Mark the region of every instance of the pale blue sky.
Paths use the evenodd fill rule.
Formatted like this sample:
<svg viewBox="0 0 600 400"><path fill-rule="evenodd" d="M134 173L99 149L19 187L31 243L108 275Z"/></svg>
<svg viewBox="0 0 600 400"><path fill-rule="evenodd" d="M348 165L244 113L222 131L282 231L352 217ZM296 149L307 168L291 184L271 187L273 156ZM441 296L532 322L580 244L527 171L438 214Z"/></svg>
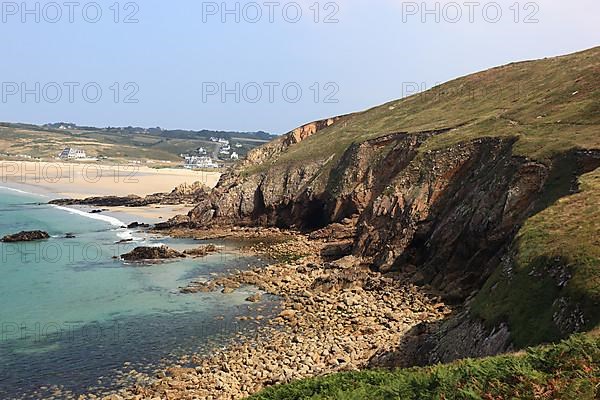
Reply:
<svg viewBox="0 0 600 400"><path fill-rule="evenodd" d="M282 133L311 120L364 109L403 96L403 82L424 83L428 87L453 78L512 61L564 54L600 45L600 3L596 0L540 0L531 5L526 0L519 3L519 23L515 23L515 0L496 2L503 12L499 23L487 22L495 17L493 6L483 18L483 6L492 2L481 1L474 11L474 23L469 22L469 9L463 1L456 1L464 15L456 24L443 20L455 18L457 10L440 1L440 24L432 14L422 23L420 14L403 16L403 11L415 11L405 2L390 0L337 0L338 11L326 1L320 1L319 24L314 21L313 0L297 1L304 14L298 23L287 22L283 17L283 5L288 4L286 18L293 19L295 7L284 0L275 8L274 23L269 23L269 8L264 1L257 1L264 15L257 24L245 20L254 18L255 8L248 6L244 15L241 7L250 2L240 1L240 23L236 23L232 14L224 24L220 15L207 15L203 23L203 7L210 12L211 4L189 0L181 1L148 0L138 1L137 23L126 24L121 21L135 9L125 1L120 3L119 23L114 22L113 1L98 1L103 13L98 23L85 22L82 13L85 4L88 19L94 19L95 8L83 0L74 8L73 23L69 22L69 8L59 1L63 15L57 23L50 23L57 10L40 2L40 23L35 22L35 14L27 15L3 1L0 22L0 79L3 91L0 101L0 121L41 123L63 121L100 126L113 125L159 126L166 128L236 130ZM263 97L256 104L245 101L243 96L237 104L233 94L227 96L225 104L217 94L203 99L204 82L226 83L229 88L253 82L262 85ZM97 103L86 102L81 92L83 84L97 82L104 92ZM48 90L36 104L34 94L26 95L24 104L13 83L35 89L35 81ZM297 104L284 101L282 86L295 81L304 92ZM139 86L138 103L124 103L122 98L136 86L124 87L130 81ZM63 86L62 96L55 104L48 101L56 98L51 81ZM79 82L71 104L65 82ZM277 82L272 103L265 82ZM340 91L332 97L338 102L323 102L326 95L337 87ZM119 102L113 100L115 81L121 85ZM333 11L338 23L323 23L323 19ZM320 85L319 101L315 102L314 82ZM523 23L531 12L539 23ZM246 97L255 98L254 89L250 87ZM435 2L428 1L428 7L433 10ZM229 9L237 2L227 1ZM25 2L33 9L36 2Z"/></svg>

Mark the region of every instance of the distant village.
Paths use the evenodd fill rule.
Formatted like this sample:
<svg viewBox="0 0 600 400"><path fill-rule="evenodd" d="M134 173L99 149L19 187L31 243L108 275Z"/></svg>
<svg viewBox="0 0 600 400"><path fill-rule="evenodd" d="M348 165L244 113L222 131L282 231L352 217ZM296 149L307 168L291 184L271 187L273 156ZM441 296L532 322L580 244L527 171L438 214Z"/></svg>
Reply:
<svg viewBox="0 0 600 400"><path fill-rule="evenodd" d="M215 149L209 153L208 149L204 147L199 147L191 154L183 154L179 155L184 159L183 167L187 169L216 169L220 167L225 163L234 162L240 159L240 155L236 150L244 146L240 143L236 143L232 145L228 139L211 137L210 141L216 144ZM67 161L88 160L97 160L97 158L88 157L85 150L70 147L66 147L58 156L59 159Z"/></svg>
<svg viewBox="0 0 600 400"><path fill-rule="evenodd" d="M227 162L236 161L240 158L238 152L234 151L229 140L223 138L211 137L210 141L217 144L216 148L210 156L208 151L205 147L200 147L192 154L184 154L180 155L185 159L184 168L191 169L215 169L220 167L219 161ZM237 149L244 147L239 143L237 143L232 146Z"/></svg>

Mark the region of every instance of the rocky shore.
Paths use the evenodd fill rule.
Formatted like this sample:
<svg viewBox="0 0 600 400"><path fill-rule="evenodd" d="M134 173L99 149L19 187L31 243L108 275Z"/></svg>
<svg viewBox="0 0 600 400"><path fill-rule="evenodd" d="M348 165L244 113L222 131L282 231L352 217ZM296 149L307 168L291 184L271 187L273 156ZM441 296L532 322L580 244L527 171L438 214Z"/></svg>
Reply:
<svg viewBox="0 0 600 400"><path fill-rule="evenodd" d="M242 287L256 287L256 294L248 298L249 302L260 304L263 295L273 295L281 298L281 308L276 317L268 321L263 316L239 317L246 320L251 318L261 326L254 336L238 338L227 347L206 355L192 355L181 360L181 365L171 367L154 377L138 374L134 377L139 383L103 398L108 400L129 399L240 399L255 393L265 387L298 379L329 374L334 372L356 370L366 367L372 358L383 351L395 349L408 331L420 323L437 321L451 312L434 293L427 293L398 276L387 276L370 270L356 258L348 256L335 261L326 261L319 255L326 243L303 235L294 235L292 239L287 233L287 240L269 244L261 242L248 246L245 250L281 260L287 254L288 261L216 278L209 282L196 282L181 290L185 293L208 290L221 291L226 295ZM265 239L278 234L274 229L260 235ZM92 394L80 399L97 398Z"/></svg>

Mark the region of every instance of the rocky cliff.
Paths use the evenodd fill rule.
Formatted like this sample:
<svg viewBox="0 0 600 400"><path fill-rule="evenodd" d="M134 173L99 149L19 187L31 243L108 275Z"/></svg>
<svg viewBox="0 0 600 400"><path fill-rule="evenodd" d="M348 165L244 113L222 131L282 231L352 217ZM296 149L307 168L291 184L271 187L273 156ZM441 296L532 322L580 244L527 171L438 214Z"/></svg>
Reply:
<svg viewBox="0 0 600 400"><path fill-rule="evenodd" d="M245 163L226 174L215 189L188 215L157 226L167 228L182 225L196 229L227 224L273 226L298 229L310 232L330 226L353 224L351 243L336 255L352 254L375 269L385 272L399 272L421 285L429 285L444 293L446 300L459 304L473 297L499 268L518 252L515 239L525 221L561 198L578 192L578 177L600 167L600 125L598 103L600 80L600 48L554 59L509 65L451 82L439 88L437 96L412 97L359 113L308 124L251 153ZM448 322L441 330L443 335L426 334L416 347L429 350L428 362L470 356L493 354L512 347L511 325L499 320L490 326L481 312L477 317L465 313ZM456 90L474 83L486 86L487 94L475 99ZM492 89L516 82L524 82L527 93L498 94ZM581 326L565 330L564 335L579 330ZM584 319L594 321L597 315L584 315ZM450 98L438 94L453 92Z"/></svg>

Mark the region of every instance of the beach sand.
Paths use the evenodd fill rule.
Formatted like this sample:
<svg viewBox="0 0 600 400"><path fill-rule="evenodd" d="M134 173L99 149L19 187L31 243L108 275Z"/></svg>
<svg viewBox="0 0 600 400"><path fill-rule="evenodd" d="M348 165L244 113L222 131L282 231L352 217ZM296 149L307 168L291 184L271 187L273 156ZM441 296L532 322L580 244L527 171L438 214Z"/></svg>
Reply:
<svg viewBox="0 0 600 400"><path fill-rule="evenodd" d="M220 176L219 172L204 172L170 168L154 169L139 165L112 165L81 163L12 161L0 161L0 185L46 196L50 199L65 198L73 198L78 199L99 196L122 196L133 195L144 196L156 193L169 192L179 185L200 182L212 188L216 185ZM125 222L134 221L156 223L170 218L178 214L186 214L192 206L149 206L136 208L114 207L109 209L111 214Z"/></svg>
<svg viewBox="0 0 600 400"><path fill-rule="evenodd" d="M114 217L127 224L134 222L153 224L164 222L178 215L185 215L194 207L190 205L151 205L153 206L139 207L103 207L103 209L109 210L104 214ZM88 207L79 207L90 212L92 208Z"/></svg>

